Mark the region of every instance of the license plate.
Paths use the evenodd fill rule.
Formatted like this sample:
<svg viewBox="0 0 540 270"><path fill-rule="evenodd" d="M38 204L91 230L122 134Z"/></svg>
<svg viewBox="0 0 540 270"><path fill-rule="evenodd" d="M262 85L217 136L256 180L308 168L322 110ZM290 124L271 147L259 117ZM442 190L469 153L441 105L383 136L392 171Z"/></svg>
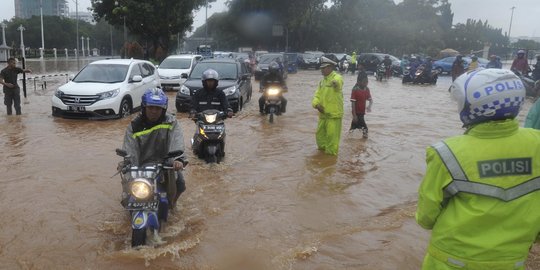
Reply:
<svg viewBox="0 0 540 270"><path fill-rule="evenodd" d="M68 110L71 111L83 112L86 111L84 106L68 106Z"/></svg>
<svg viewBox="0 0 540 270"><path fill-rule="evenodd" d="M153 209L158 207L158 201L153 201L151 202L128 202L127 208L149 209Z"/></svg>
<svg viewBox="0 0 540 270"><path fill-rule="evenodd" d="M222 131L224 127L225 126L217 125L218 126L214 125L207 125L203 126L203 128L205 131Z"/></svg>

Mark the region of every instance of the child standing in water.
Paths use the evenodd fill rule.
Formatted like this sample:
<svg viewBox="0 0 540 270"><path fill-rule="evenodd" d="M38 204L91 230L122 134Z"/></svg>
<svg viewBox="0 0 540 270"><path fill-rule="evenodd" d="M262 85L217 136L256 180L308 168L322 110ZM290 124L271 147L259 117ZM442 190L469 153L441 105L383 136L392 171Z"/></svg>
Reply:
<svg viewBox="0 0 540 270"><path fill-rule="evenodd" d="M367 87L368 81L367 77L359 77L357 82L353 88L351 94L352 111L353 119L351 124L350 133L355 129L361 129L363 133L363 137L366 138L368 137L368 128L365 121L364 117L366 112L371 112L371 108L373 101L370 92L369 88ZM366 101L369 101L369 104L366 109Z"/></svg>

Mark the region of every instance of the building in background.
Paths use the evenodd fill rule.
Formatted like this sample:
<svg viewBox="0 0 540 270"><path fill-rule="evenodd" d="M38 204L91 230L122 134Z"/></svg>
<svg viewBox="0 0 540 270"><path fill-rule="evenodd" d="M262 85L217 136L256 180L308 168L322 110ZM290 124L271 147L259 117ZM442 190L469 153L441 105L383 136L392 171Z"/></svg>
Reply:
<svg viewBox="0 0 540 270"><path fill-rule="evenodd" d="M78 11L78 16L79 20L84 21L91 24L96 24L96 22L94 20L94 18L90 12L84 12ZM69 18L74 19L78 18L77 17L77 13L75 12L70 12L69 14Z"/></svg>
<svg viewBox="0 0 540 270"><path fill-rule="evenodd" d="M40 16L40 8L42 3L43 13L44 16L55 16L68 17L69 13L69 8L67 0L14 0L15 12L15 17L20 18L27 19L33 16Z"/></svg>

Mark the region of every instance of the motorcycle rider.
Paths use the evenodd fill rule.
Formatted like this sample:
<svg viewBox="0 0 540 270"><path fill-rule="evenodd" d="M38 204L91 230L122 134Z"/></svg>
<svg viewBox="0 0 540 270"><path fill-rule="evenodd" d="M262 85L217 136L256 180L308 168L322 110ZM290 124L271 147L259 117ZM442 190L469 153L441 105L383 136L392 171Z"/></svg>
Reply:
<svg viewBox="0 0 540 270"><path fill-rule="evenodd" d="M491 55L490 57L490 61L487 63L486 68L494 68L501 69L502 67L502 62L501 64L499 57L495 55Z"/></svg>
<svg viewBox="0 0 540 270"><path fill-rule="evenodd" d="M419 192L416 220L421 227L432 231L431 238L423 263L422 270L438 269L473 269L477 270L494 269L515 269L524 270L529 250L540 235L540 212L528 210L540 203L540 191L537 185L540 174L540 131L521 127L516 118L525 100L525 90L518 77L509 70L499 69L481 69L459 76L451 86L452 96L457 100L460 119L466 129L465 134L446 139L427 148L426 153L427 165L425 175L419 188Z"/></svg>
<svg viewBox="0 0 540 270"><path fill-rule="evenodd" d="M202 82L203 88L199 90L194 94L192 98L191 105L190 118L194 118L195 114L209 109L215 109L226 113L228 117L233 117L233 111L230 106L227 98L224 92L217 88L219 80L219 74L214 69L208 69L204 71L201 78Z"/></svg>
<svg viewBox="0 0 540 270"><path fill-rule="evenodd" d="M424 64L424 70L423 75L425 79L426 82L431 82L432 78L432 58L428 56L429 57L426 57Z"/></svg>
<svg viewBox="0 0 540 270"><path fill-rule="evenodd" d="M524 76L528 75L529 69L529 67L527 59L525 56L525 51L523 50L519 50L517 54L517 57L514 59L512 64L510 70L514 71L518 71Z"/></svg>
<svg viewBox="0 0 540 270"><path fill-rule="evenodd" d="M385 69L385 74L386 78L390 78L392 70L391 71L392 65L392 61L389 56L390 55L385 55L383 60L382 63Z"/></svg>
<svg viewBox="0 0 540 270"><path fill-rule="evenodd" d="M269 64L269 72L264 75L261 79L260 84L260 88L259 92L263 93L259 99L259 110L261 115L265 115L264 109L265 101L265 97L264 92L267 87L271 85L277 85L281 87L283 91L281 92L287 92L287 87L282 75L279 69L279 65L274 61ZM287 101L281 93L280 100L281 98L281 112L276 113L279 115L286 112Z"/></svg>
<svg viewBox="0 0 540 270"><path fill-rule="evenodd" d="M471 58L471 62L468 67L467 70L467 71L471 71L477 69L479 66L478 57L473 55Z"/></svg>
<svg viewBox="0 0 540 270"><path fill-rule="evenodd" d="M168 99L165 93L159 88L153 88L145 91L142 97L141 108L141 113L134 118L126 129L122 148L131 157L130 161L132 165L139 166L152 163L161 163L166 155L170 152L179 150L184 151L184 142L182 129L175 116L166 113L168 105ZM175 207L177 199L186 188L185 181L181 171L187 163L183 154L169 160L176 173L176 196L169 206L172 210ZM127 203L128 196L126 183L122 183L123 188L122 199L122 206ZM119 168L123 167L123 162L120 162Z"/></svg>
<svg viewBox="0 0 540 270"><path fill-rule="evenodd" d="M351 55L351 59L349 67L349 69L352 73L354 75L356 71L357 67L357 61L358 63L357 55L356 51L352 51L354 52Z"/></svg>
<svg viewBox="0 0 540 270"><path fill-rule="evenodd" d="M540 80L540 54L538 55L536 55L536 61L537 61L533 67L535 67L534 68L531 75L532 79L536 81Z"/></svg>
<svg viewBox="0 0 540 270"><path fill-rule="evenodd" d="M454 62L453 62L451 70L452 81L455 81L455 79L465 72L465 68L464 65L465 63L462 55L457 55Z"/></svg>

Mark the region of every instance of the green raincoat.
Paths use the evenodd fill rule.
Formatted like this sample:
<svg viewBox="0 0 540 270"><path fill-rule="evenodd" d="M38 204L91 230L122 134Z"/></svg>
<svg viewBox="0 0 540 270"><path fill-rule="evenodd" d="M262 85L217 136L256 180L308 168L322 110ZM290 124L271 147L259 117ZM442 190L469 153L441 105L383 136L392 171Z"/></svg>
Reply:
<svg viewBox="0 0 540 270"><path fill-rule="evenodd" d="M536 207L540 205L540 131L520 128L517 119L486 122L473 127L464 135L449 138L428 148L426 157L427 167L425 176L420 186L416 220L423 228L432 230L431 239L423 265L422 270L470 269L479 270L500 270L523 269L531 246L538 238L540 230L540 213Z"/></svg>
<svg viewBox="0 0 540 270"><path fill-rule="evenodd" d="M339 147L342 126L343 108L343 95L342 90L343 84L343 80L342 76L333 71L321 80L313 98L312 105L315 109L316 105L321 105L324 109L324 113L319 113L319 120L316 135L316 140L318 148L328 154L337 155ZM334 88L332 84L333 80L337 83L337 87Z"/></svg>

